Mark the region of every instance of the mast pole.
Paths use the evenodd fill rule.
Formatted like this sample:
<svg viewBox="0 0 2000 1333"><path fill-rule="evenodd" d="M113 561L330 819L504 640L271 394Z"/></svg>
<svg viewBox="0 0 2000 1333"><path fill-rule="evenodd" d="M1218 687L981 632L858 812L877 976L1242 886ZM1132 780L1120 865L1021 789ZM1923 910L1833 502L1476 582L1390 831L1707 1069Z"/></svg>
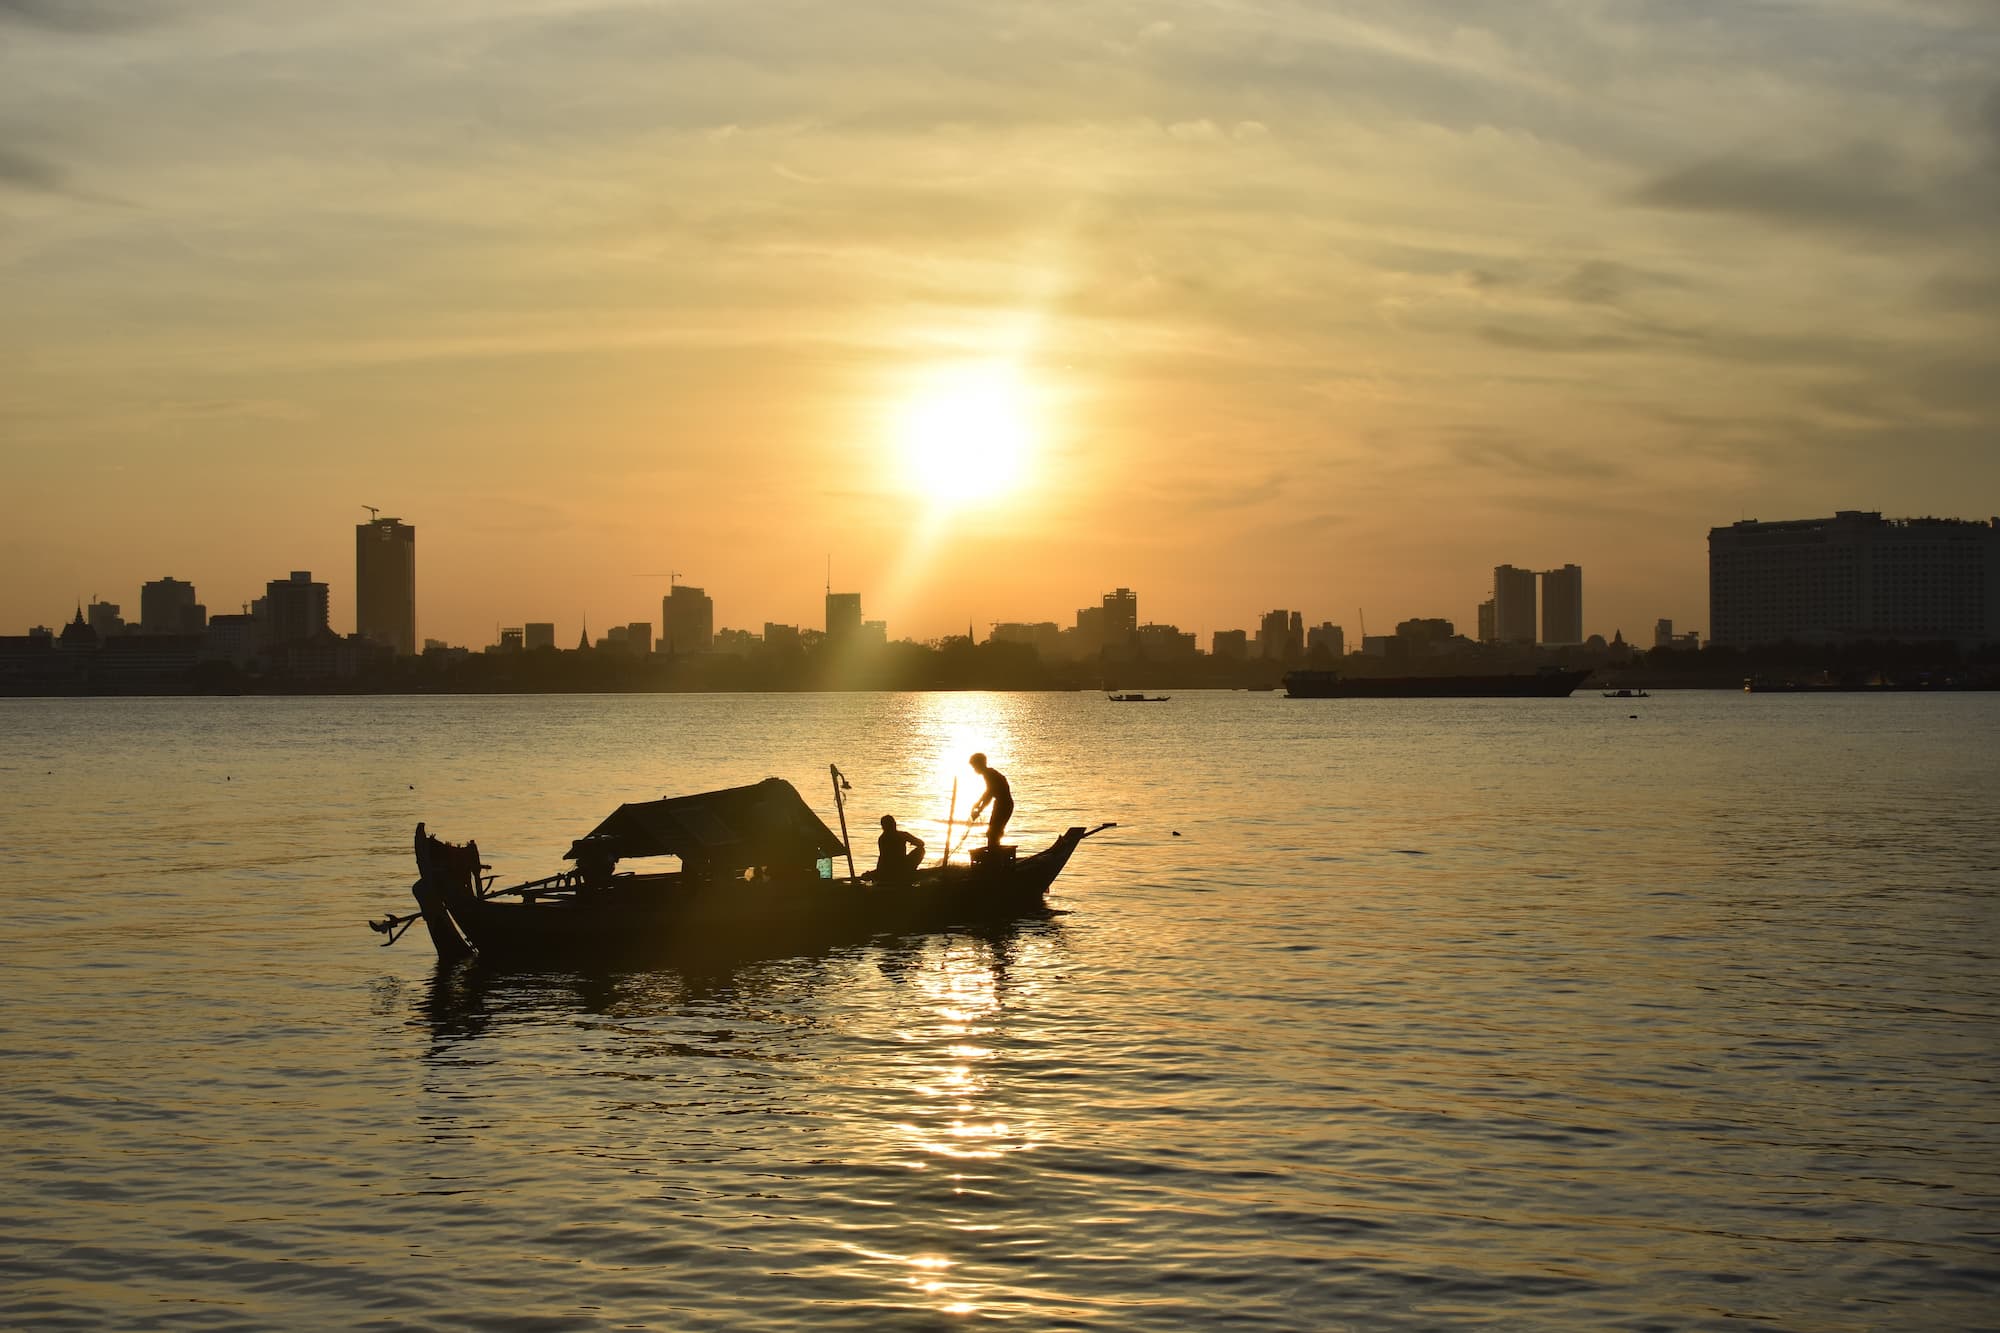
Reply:
<svg viewBox="0 0 2000 1333"><path fill-rule="evenodd" d="M830 764L829 767L841 830L842 841L850 874L850 880L858 879L854 863L844 808L844 800L842 794L844 779L836 765Z"/></svg>

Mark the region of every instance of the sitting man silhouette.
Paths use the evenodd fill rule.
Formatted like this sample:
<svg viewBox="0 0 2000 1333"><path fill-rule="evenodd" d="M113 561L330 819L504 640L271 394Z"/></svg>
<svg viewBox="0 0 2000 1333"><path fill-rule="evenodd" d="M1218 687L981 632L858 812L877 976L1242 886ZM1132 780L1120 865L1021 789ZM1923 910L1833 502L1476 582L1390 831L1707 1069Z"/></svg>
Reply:
<svg viewBox="0 0 2000 1333"><path fill-rule="evenodd" d="M922 863L926 844L920 839L899 829L894 816L884 814L881 818L882 832L878 839L878 863L874 875L877 882L906 882Z"/></svg>
<svg viewBox="0 0 2000 1333"><path fill-rule="evenodd" d="M997 849L1014 809L1014 803L1007 778L1000 771L989 766L984 753L974 753L969 760L970 766L985 779L985 790L968 812L968 822L976 821L981 811L991 802L992 811L987 830L988 850Z"/></svg>

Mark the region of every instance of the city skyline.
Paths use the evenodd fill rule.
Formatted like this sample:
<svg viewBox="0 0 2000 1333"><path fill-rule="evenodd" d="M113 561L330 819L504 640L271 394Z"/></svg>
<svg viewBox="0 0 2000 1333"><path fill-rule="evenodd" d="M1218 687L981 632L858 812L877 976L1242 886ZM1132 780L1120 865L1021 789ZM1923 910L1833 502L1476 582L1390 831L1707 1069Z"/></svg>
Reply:
<svg viewBox="0 0 2000 1333"><path fill-rule="evenodd" d="M534 676L542 688L623 682L675 688L780 687L886 688L914 682L1075 688L1076 669L1168 671L1182 683L1204 658L1202 683L1255 689L1264 678L1248 666L1356 661L1365 676L1382 663L1419 670L1484 659L1597 669L1631 660L1640 640L1582 633L1583 569L1570 563L1544 571L1498 564L1469 634L1450 617L1403 617L1388 634L1360 635L1350 651L1343 627L1283 606L1257 615L1255 635L1242 628L1201 632L1141 615L1139 591L1121 584L1076 611L1071 626L1052 621L991 622L986 642L1002 652L977 669L963 655L982 639L974 623L964 636L890 640L885 620L865 618L862 593L824 587L820 628L765 620L761 632L716 625L712 598L671 571L658 622L612 623L594 640L580 629L577 660L604 659L609 669L551 677L559 629L551 620L498 625L479 653L505 659L542 649ZM1885 517L1877 511L1841 511L1829 517L1737 522L1708 531L1712 629L1708 636L1658 617L1652 647L1674 657L1691 650L1859 650L1878 658L1905 645L1948 669L1958 653L1991 653L2000 623L2000 518ZM412 686L405 665L434 669L472 661L474 645L426 638L419 653L413 642L416 528L373 511L356 529L357 630L344 636L332 627L330 585L302 569L273 580L243 614L208 614L195 585L170 575L141 585L139 622L125 621L121 604L94 600L63 625L0 637L0 673L14 689L228 688L271 671L279 688L330 680ZM668 669L641 680L621 671L657 654ZM1893 669L1915 671L1907 654Z"/></svg>
<svg viewBox="0 0 2000 1333"><path fill-rule="evenodd" d="M1877 511L1839 511L1834 516L1716 526L1708 534L1711 634L1717 643L1746 646L1792 638L1945 638L1975 648L2000 620L2000 518L1884 517ZM1074 659L1104 646L1126 643L1142 653L1301 658L1308 644L1340 654L1347 640L1343 624L1327 618L1309 627L1300 610L1283 608L1251 617L1257 628L1185 627L1173 621L1140 616L1137 591L1121 584L1065 619L988 621L988 636L969 620L966 636L1029 644L1042 656ZM523 649L558 646L556 621L495 622L491 638L460 643L414 633L417 595L414 561L416 528L370 507L370 521L356 526L354 635L404 658L432 647ZM1608 635L1584 632L1583 569L1570 562L1544 571L1503 564L1492 567L1491 596L1476 605L1473 617L1391 615L1396 636L1560 648L1622 639L1622 625ZM886 619L865 619L863 593L832 590L830 561L820 623L744 620L741 626L718 624L712 597L671 571L656 621L611 621L600 640L671 654L729 652L774 635L820 634L829 645L891 641ZM96 597L75 606L72 619L102 635L200 633L209 622L298 621L279 640L333 632L331 584L295 569L238 614L210 616L195 584L169 575L141 584L138 620L125 619L124 604ZM1654 643L1699 645L1703 632L1657 617ZM1392 636L1368 636L1363 611L1352 651L1366 653ZM300 587L312 590L313 612L285 611ZM953 634L893 636L896 641L938 643L957 636ZM1745 540L1770 553L1743 565ZM580 645L591 644L585 619L579 625ZM224 633L232 647L249 628Z"/></svg>
<svg viewBox="0 0 2000 1333"><path fill-rule="evenodd" d="M1153 588L1158 616L1206 633L1275 603L1335 616L1472 615L1495 558L1592 570L1586 633L1707 622L1702 534L1712 523L1859 508L1945 514L2000 491L1993 204L2000 195L2000 25L1974 3L1746 8L1721 25L1673 8L1167 5L1145 15L1094 4L1013 19L972 6L769 16L544 0L465 8L270 10L227 2L197 7L27 5L0 8L0 284L0 488L11 498L0 623L46 622L57 599L121 594L165 567L233 606L276 570L346 568L345 532L370 503L425 527L423 635L470 641L530 613L606 624L652 613L630 576L680 567L731 613L810 624L825 562L905 634L1050 614L1099 581Z"/></svg>
<svg viewBox="0 0 2000 1333"><path fill-rule="evenodd" d="M718 633L756 635L775 626L792 631L813 630L836 640L873 630L878 640L934 642L959 635L956 625L939 635L887 634L885 618L864 618L864 593L822 589L820 622L761 619L751 610L732 624L717 618L712 597L672 572L654 621L601 620L599 629L621 640L645 626L659 651L711 651ZM414 633L424 602L413 561L417 527L369 508L370 521L356 525L351 630L407 657L429 645L446 646L451 639ZM1047 612L1011 619L967 622L966 630L976 642L990 636L983 631L1075 630L1095 642L1123 641L1145 630L1185 632L1208 653L1211 638L1245 634L1253 652L1271 633L1272 616L1291 622L1278 628L1303 652L1307 628L1300 610L1245 614L1239 624L1191 627L1161 616L1140 617L1137 591L1121 584L1089 599L1073 612ZM484 638L471 636L454 646L559 646L563 620L531 620L517 614L495 620ZM243 616L262 609L288 585L307 584L317 591L318 623L337 634L347 634L334 580L311 581L311 571L294 569L282 580L267 580L264 597L242 601ZM72 609L101 632L175 632L148 615L144 622L123 617L124 603L95 594ZM149 609L170 600L198 618L208 615L195 582L168 575L141 585L141 601ZM1385 630L1406 619L1453 623L1464 637L1484 641L1488 600L1473 616L1390 613L1378 621ZM1340 619L1323 616L1311 626L1314 636L1349 642L1358 653L1367 639L1365 609L1357 608L1357 626L1351 637ZM590 643L589 617L578 617L579 634ZM1538 641L1554 644L1581 643L1583 635ZM38 626L54 630L68 621L56 616ZM1495 585L1511 566L1494 569ZM1579 568L1568 564L1563 572L1580 578Z"/></svg>
<svg viewBox="0 0 2000 1333"><path fill-rule="evenodd" d="M475 604L500 608L491 616L452 606L417 579L414 606L405 609L422 628L410 635L414 647L431 640L477 646L496 641L500 628L519 628L528 621L546 621L578 629L594 623L601 628L629 623L635 611L648 611L656 630L666 625L665 604L680 573L633 576L634 592L586 591L568 600L572 606L596 608L588 611L541 603L524 607L517 592L476 595ZM1344 611L1317 598L1305 604L1314 624L1329 622L1345 631L1350 642L1359 644L1365 622L1391 626L1402 619L1435 617L1453 620L1468 637L1474 637L1480 601L1493 593L1489 566L1466 571L1464 606L1427 603L1417 607L1352 605ZM331 619L340 632L359 631L364 620L359 564L366 534L407 544L413 531L426 525L383 517L354 525L351 552L344 563L278 559L271 569L346 569L354 576L329 578ZM1048 621L1069 626L1075 606L1025 606L1022 598L1001 599L1021 610L1011 615L981 615L975 611L930 618L926 629L904 628L904 618L885 613L865 588L870 620L888 620L895 638L928 641L964 634L967 623L982 630L994 624ZM147 575L111 579L111 593L95 587L88 594L59 598L24 595L18 583L0 590L0 604L42 608L16 618L17 625L59 625L75 610L99 602L124 607L127 589L150 581ZM1205 647L1211 633L1254 628L1261 609L1274 598L1259 592L1246 600L1240 590L1228 598L1211 599L1211 604L1232 600L1244 609L1201 622L1178 617L1158 604L1187 604L1192 599L1165 591L1150 592L1148 620L1197 633ZM727 628L754 631L765 622L815 628L824 624L827 607L826 568L821 564L821 587L804 596L784 594L776 602L790 611L806 603L807 611L789 616L773 615L738 601L733 610L713 609L710 633ZM193 586L217 613L249 607L271 576L245 577L242 598L216 598L204 577L163 576ZM1631 639L1660 616L1656 614L1597 629L1594 602L1585 602L1585 637L1594 632L1608 639L1621 630ZM1675 617L1685 624L1701 624L1706 604L1706 555L1703 547L1701 612ZM426 543L426 559L450 566L456 563L435 539ZM690 590L697 594L738 581L712 577ZM327 543L300 540L294 533L291 548L323 550ZM413 575L406 554L395 571L406 580ZM1098 592L1082 592L1083 604L1094 605ZM1106 578L1103 589L1130 581ZM1593 574L1592 597L1597 597L1598 576ZM719 600L711 593L706 600L715 607Z"/></svg>

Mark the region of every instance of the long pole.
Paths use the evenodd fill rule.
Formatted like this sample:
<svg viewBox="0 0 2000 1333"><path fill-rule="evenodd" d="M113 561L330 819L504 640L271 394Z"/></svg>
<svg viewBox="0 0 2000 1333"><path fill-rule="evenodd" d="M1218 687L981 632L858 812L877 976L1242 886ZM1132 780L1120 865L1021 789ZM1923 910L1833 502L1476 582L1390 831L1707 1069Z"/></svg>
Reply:
<svg viewBox="0 0 2000 1333"><path fill-rule="evenodd" d="M850 880L857 879L844 809L844 801L842 795L842 776L836 765L829 764L829 769L840 822L843 847L845 851L850 873Z"/></svg>
<svg viewBox="0 0 2000 1333"><path fill-rule="evenodd" d="M955 820L958 778L954 775L949 809L943 837L944 851L940 863L940 868L947 863L951 854L951 838Z"/></svg>

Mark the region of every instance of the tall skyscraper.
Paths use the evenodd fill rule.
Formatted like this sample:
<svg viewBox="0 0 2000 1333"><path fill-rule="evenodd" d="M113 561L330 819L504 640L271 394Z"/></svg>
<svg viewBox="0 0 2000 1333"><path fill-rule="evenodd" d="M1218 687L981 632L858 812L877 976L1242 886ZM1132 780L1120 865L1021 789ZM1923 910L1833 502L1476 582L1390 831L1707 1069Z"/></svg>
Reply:
<svg viewBox="0 0 2000 1333"><path fill-rule="evenodd" d="M1536 573L1532 570L1502 565L1495 567L1493 577L1494 639L1500 643L1533 644L1536 640Z"/></svg>
<svg viewBox="0 0 2000 1333"><path fill-rule="evenodd" d="M1302 655L1304 634L1301 613L1277 609L1264 614L1261 618L1257 639L1259 657L1269 660L1280 661L1290 660Z"/></svg>
<svg viewBox="0 0 2000 1333"><path fill-rule="evenodd" d="M1102 627L1103 641L1106 646L1125 647L1129 645L1139 626L1136 593L1128 588L1120 587L1102 597Z"/></svg>
<svg viewBox="0 0 2000 1333"><path fill-rule="evenodd" d="M1566 563L1561 569L1541 571L1542 627L1541 640L1544 645L1561 646L1581 644L1583 640L1582 625L1582 572L1580 566Z"/></svg>
<svg viewBox="0 0 2000 1333"><path fill-rule="evenodd" d="M675 584L662 603L662 651L671 654L711 652L714 642L713 603L702 588ZM858 623L858 597L855 617Z"/></svg>
<svg viewBox="0 0 2000 1333"><path fill-rule="evenodd" d="M398 656L414 655L418 649L415 614L414 527L394 518L377 518L356 527L356 629L359 634L392 648Z"/></svg>
<svg viewBox="0 0 2000 1333"><path fill-rule="evenodd" d="M845 642L859 635L862 622L861 594L857 593L835 593L828 591L825 598L825 636L830 643Z"/></svg>
<svg viewBox="0 0 2000 1333"><path fill-rule="evenodd" d="M1831 642L1873 639L1915 641L1951 640L1966 648L2000 641L2000 518L1981 520L1922 518L1885 520L1877 511L1838 511L1833 517L1779 522L1744 521L1709 532L1711 643L1738 648L1786 641Z"/></svg>
<svg viewBox="0 0 2000 1333"><path fill-rule="evenodd" d="M194 585L169 577L143 584L141 594L141 631L148 634L184 634L201 632L207 625L206 607L196 602Z"/></svg>
<svg viewBox="0 0 2000 1333"><path fill-rule="evenodd" d="M528 622L523 626L524 634L523 646L525 650L532 651L539 648L555 648L555 628L553 622Z"/></svg>
<svg viewBox="0 0 2000 1333"><path fill-rule="evenodd" d="M267 641L274 645L301 644L330 633L328 584L313 581L310 571L292 571L287 580L268 582L261 604Z"/></svg>

